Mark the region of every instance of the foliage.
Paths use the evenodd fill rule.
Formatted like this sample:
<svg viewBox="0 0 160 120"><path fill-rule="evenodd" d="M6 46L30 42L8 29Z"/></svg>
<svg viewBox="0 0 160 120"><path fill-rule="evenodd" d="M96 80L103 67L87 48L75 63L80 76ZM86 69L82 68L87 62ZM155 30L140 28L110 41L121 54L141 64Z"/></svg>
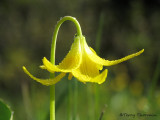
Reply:
<svg viewBox="0 0 160 120"><path fill-rule="evenodd" d="M13 116L13 113L8 106L9 105L7 105L3 102L0 100L0 120L12 120Z"/></svg>

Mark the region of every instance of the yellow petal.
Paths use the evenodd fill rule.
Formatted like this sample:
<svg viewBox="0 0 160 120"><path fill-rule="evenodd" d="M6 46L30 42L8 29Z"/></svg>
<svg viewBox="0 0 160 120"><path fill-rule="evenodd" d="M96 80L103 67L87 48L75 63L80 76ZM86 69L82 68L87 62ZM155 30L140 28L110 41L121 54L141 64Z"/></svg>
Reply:
<svg viewBox="0 0 160 120"><path fill-rule="evenodd" d="M80 39L79 39L76 37L73 44L72 45L71 49L67 55L59 65L54 65L51 63L44 57L43 60L42 60L45 67L49 72L71 72L72 70L77 68L77 66L78 68L81 62L82 53L81 52Z"/></svg>
<svg viewBox="0 0 160 120"><path fill-rule="evenodd" d="M55 84L61 80L66 74L67 73L60 73L59 75L52 79L41 79L34 77L23 65L23 68L24 72L28 75L34 80L44 85L46 85L46 86Z"/></svg>
<svg viewBox="0 0 160 120"><path fill-rule="evenodd" d="M99 84L102 84L104 81L105 83L105 81L107 77L108 70L106 68L102 73L95 77L96 78L91 79L91 82L95 82Z"/></svg>
<svg viewBox="0 0 160 120"><path fill-rule="evenodd" d="M81 72L75 71L71 73L80 81L84 83L89 82L94 82L100 84L101 84L106 80L108 71L106 68L101 74L97 74L99 75L92 77L94 76L88 76L84 74L79 73Z"/></svg>
<svg viewBox="0 0 160 120"><path fill-rule="evenodd" d="M95 63L96 62L91 61L85 53L83 53L82 60L81 64L80 65L77 69L73 70L72 73L76 72L90 77L94 77L98 75L99 73L99 64ZM75 76L74 73L73 76Z"/></svg>
<svg viewBox="0 0 160 120"><path fill-rule="evenodd" d="M144 52L144 49L142 49L142 50L138 52L127 56L123 58L117 60L113 60L111 61L100 58L93 49L90 48L87 44L85 39L84 37L81 41L82 49L85 49L82 51L85 51L90 59L94 62L101 65L108 66L114 65L125 61L130 59L134 57L139 55Z"/></svg>
<svg viewBox="0 0 160 120"><path fill-rule="evenodd" d="M143 49L140 51L136 53L132 54L120 59L116 60L111 60L113 61L106 60L101 58L93 52L86 47L87 48L85 48L87 52L89 57L90 57L90 59L96 63L101 65L108 66L114 65L125 61L137 56L144 52L144 49Z"/></svg>
<svg viewBox="0 0 160 120"><path fill-rule="evenodd" d="M104 80L98 79L100 80L96 79L95 78L100 75L100 76L100 77L97 78L100 78L101 77L102 79L102 75L104 79L106 74L103 74L107 72L105 72L102 74L101 75L99 74L99 70L102 69L102 65L100 65L96 63L91 60L86 52L82 46L82 54L83 52L82 57L82 61L79 67L76 69L72 71L73 76L75 77L80 81L85 83L86 82L94 82L101 83L101 81L105 80L103 79Z"/></svg>

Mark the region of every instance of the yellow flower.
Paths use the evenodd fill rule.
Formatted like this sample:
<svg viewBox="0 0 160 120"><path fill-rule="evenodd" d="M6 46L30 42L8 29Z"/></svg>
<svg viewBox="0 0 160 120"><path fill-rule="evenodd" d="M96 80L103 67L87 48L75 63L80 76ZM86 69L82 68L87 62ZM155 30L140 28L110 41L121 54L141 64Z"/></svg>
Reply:
<svg viewBox="0 0 160 120"><path fill-rule="evenodd" d="M67 73L69 73L68 79L70 80L72 77L73 76L83 83L90 82L98 83L99 84L103 83L106 79L108 71L107 69L100 73L100 72L103 68L103 66L109 66L117 64L132 58L141 54L142 52L143 54L144 49L136 53L132 54L120 59L111 61L100 58L92 48L87 45L86 41L84 36L78 36L74 38L74 42L71 47L71 49L69 52L59 65L54 65L44 57L42 60L43 61L43 65L39 68L45 69L52 73L56 72L60 72L60 74L54 78L52 79L48 79L46 80L37 78L30 74L27 69L23 66L23 68L24 72L30 76L33 79L45 85L50 85L55 84L61 80L66 74Z"/></svg>

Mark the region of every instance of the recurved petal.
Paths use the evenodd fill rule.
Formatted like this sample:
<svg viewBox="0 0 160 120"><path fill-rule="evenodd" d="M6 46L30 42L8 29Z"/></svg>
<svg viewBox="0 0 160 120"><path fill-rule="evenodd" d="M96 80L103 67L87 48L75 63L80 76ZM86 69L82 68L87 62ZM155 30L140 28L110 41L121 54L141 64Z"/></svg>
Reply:
<svg viewBox="0 0 160 120"><path fill-rule="evenodd" d="M74 77L75 77L80 81L84 83L88 82L92 82L100 84L104 82L106 79L108 71L106 68L101 74L97 74L99 75L92 77L94 76L90 76L83 74L81 74L81 73L77 71L73 71L72 73Z"/></svg>
<svg viewBox="0 0 160 120"><path fill-rule="evenodd" d="M101 58L92 51L94 50L90 50L89 47L85 47L87 53L90 59L94 62L101 65L108 66L114 65L125 61L137 56L144 52L144 49L143 49L140 51L136 53L132 54L120 59L116 60L111 60L113 61L106 60L102 58Z"/></svg>
<svg viewBox="0 0 160 120"><path fill-rule="evenodd" d="M43 60L42 60L45 67L49 72L70 72L74 69L78 68L81 62L82 56L80 41L80 39L75 38L74 43L73 43L70 51L69 52L59 65L54 65L51 63L44 57Z"/></svg>
<svg viewBox="0 0 160 120"><path fill-rule="evenodd" d="M23 65L23 68L24 72L28 75L34 80L42 84L47 86L55 84L61 80L66 74L67 73L61 73L54 78L52 79L41 79L34 77Z"/></svg>
<svg viewBox="0 0 160 120"><path fill-rule="evenodd" d="M91 79L91 82L95 82L99 84L103 84L101 83L105 82L106 78L107 78L108 70L106 68L102 73L95 77L96 78Z"/></svg>

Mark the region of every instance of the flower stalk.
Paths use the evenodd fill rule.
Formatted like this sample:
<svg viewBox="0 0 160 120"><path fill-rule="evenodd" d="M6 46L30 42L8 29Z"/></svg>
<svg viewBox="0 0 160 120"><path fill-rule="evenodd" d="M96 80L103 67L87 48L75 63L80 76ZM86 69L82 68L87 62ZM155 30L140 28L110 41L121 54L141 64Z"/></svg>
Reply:
<svg viewBox="0 0 160 120"><path fill-rule="evenodd" d="M66 16L62 18L58 21L53 34L52 40L51 51L50 60L53 65L55 65L55 56L56 46L56 42L58 34L59 29L62 23L68 20L73 22L75 25L77 29L77 36L81 36L82 34L81 28L79 23L76 19L76 18L70 16ZM54 84L50 86L50 120L55 120L55 84ZM50 73L50 77L51 79L54 78L54 73Z"/></svg>

